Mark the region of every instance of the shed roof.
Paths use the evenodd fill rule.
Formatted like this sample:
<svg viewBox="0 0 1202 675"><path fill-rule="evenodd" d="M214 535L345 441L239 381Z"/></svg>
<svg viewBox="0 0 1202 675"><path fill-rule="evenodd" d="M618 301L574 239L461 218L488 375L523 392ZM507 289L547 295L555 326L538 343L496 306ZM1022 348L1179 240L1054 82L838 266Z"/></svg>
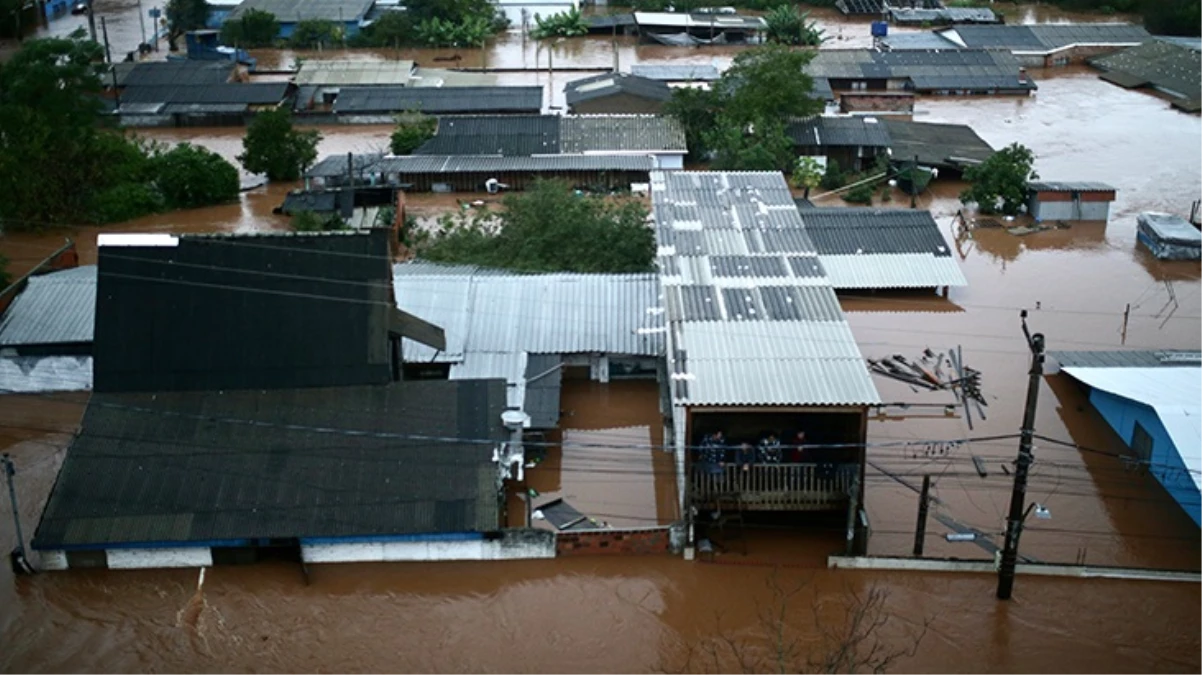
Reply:
<svg viewBox="0 0 1202 675"><path fill-rule="evenodd" d="M891 143L889 129L876 117L858 116L817 116L791 122L786 129L786 133L796 145L823 147L889 147Z"/></svg>
<svg viewBox="0 0 1202 675"><path fill-rule="evenodd" d="M1149 84L1160 89L1175 92L1176 96L1187 101L1197 101L1202 99L1202 61L1196 48L1157 39L1114 53L1096 57L1090 60L1090 64L1107 72L1103 77L1123 86L1139 86Z"/></svg>
<svg viewBox="0 0 1202 675"><path fill-rule="evenodd" d="M994 149L970 127L966 125L905 121L885 118L884 123L890 132L892 155L895 160L911 160L916 156L921 166L944 168L959 168L984 162L994 154Z"/></svg>
<svg viewBox="0 0 1202 675"><path fill-rule="evenodd" d="M967 282L930 212L909 209L844 208L805 208L801 215L832 286L837 289L935 288L942 286L966 286Z"/></svg>
<svg viewBox="0 0 1202 675"><path fill-rule="evenodd" d="M1010 52L1000 50L964 49L925 49L890 51L862 50L819 50L805 71L815 78L822 77L830 79L909 79L916 90L924 91L948 89L1015 91L1035 90L1036 86L1029 78L1020 79L1020 64Z"/></svg>
<svg viewBox="0 0 1202 675"><path fill-rule="evenodd" d="M385 386L241 391L94 395L84 416L80 434L72 444L34 539L34 548L103 547L114 544L155 544L274 538L314 538L496 531L499 526L493 446L501 439L500 414L504 406L503 387L498 381L404 382Z"/></svg>
<svg viewBox="0 0 1202 675"><path fill-rule="evenodd" d="M884 0L837 0L835 5L842 13L852 15L862 15L866 14L881 15L883 10ZM911 0L911 4L923 9L936 9L942 7L941 0Z"/></svg>
<svg viewBox="0 0 1202 675"><path fill-rule="evenodd" d="M364 18L375 0L244 0L227 16L226 21L237 20L249 9L255 9L273 14L280 23L295 23L305 20L322 20L340 23L358 22Z"/></svg>
<svg viewBox="0 0 1202 675"><path fill-rule="evenodd" d="M677 81L713 81L719 79L720 75L719 69L713 65L675 64L636 64L631 66L631 74L649 79L668 82Z"/></svg>
<svg viewBox="0 0 1202 675"><path fill-rule="evenodd" d="M511 116L480 115L476 116L444 116L439 119L436 135L414 151L414 155L491 155L510 156L555 155L560 153L560 117L553 115L517 115Z"/></svg>
<svg viewBox="0 0 1202 675"><path fill-rule="evenodd" d="M1152 37L1142 26L1123 23L1084 23L1078 24L999 25L962 25L940 31L945 36L964 47L987 49L1004 49L1016 52L1046 53L1074 45L1137 45Z"/></svg>
<svg viewBox="0 0 1202 675"><path fill-rule="evenodd" d="M291 85L286 82L263 82L261 83L227 83L204 85L173 85L135 86L127 87L121 94L122 109L128 105L161 103L165 104L248 105L269 105L281 103L287 96Z"/></svg>
<svg viewBox="0 0 1202 675"><path fill-rule="evenodd" d="M687 147L683 128L677 120L668 116L645 115L573 115L560 118L560 134L561 152L566 154L616 152L685 152Z"/></svg>
<svg viewBox="0 0 1202 675"><path fill-rule="evenodd" d="M766 22L762 17L731 14L700 12L634 12L634 20L639 27L679 28L683 29L704 27L705 28L713 27L718 30L736 28L756 30L766 28Z"/></svg>
<svg viewBox="0 0 1202 675"><path fill-rule="evenodd" d="M1123 350L1119 351L1058 351L1049 353L1061 367L1112 368L1131 368L1180 367L1184 366L1197 367L1202 364L1202 351L1190 350Z"/></svg>
<svg viewBox="0 0 1202 675"><path fill-rule="evenodd" d="M440 155L384 156L377 153L372 155L356 155L354 161L357 177L376 173L385 174L477 174L516 171L541 172L551 173L569 171L650 171L654 165L654 159L645 155L574 155L518 156L509 157L469 155L446 156ZM341 177L347 174L346 155L334 155L322 159L305 174L310 177Z"/></svg>
<svg viewBox="0 0 1202 675"><path fill-rule="evenodd" d="M350 87L341 89L334 103L333 112L337 114L388 114L397 112L416 111L432 114L487 112L516 112L537 113L541 110L543 98L543 86L449 87L426 87L375 86L371 87Z"/></svg>
<svg viewBox="0 0 1202 675"><path fill-rule="evenodd" d="M21 347L92 342L95 311L97 266L89 265L30 277L25 288L14 300L0 319L0 347Z"/></svg>
<svg viewBox="0 0 1202 675"><path fill-rule="evenodd" d="M174 87L216 85L229 82L236 67L234 61L205 61L186 60L182 61L151 61L128 64L122 63L114 65L117 86L124 87L169 86Z"/></svg>
<svg viewBox="0 0 1202 675"><path fill-rule="evenodd" d="M1113 192L1117 189L1109 184L1098 182L1085 182L1087 181L1072 182L1036 181L1027 183L1027 188L1032 191L1039 192Z"/></svg>
<svg viewBox="0 0 1202 675"><path fill-rule="evenodd" d="M302 64L294 80L298 86L350 87L360 85L407 85L413 76L414 62L409 60L387 61L370 61L306 60Z"/></svg>
<svg viewBox="0 0 1202 675"><path fill-rule="evenodd" d="M606 73L569 82L565 87L566 103L570 106L582 102L619 94L624 94L657 101L668 101L672 94L671 90L664 82L629 74L617 73Z"/></svg>
<svg viewBox="0 0 1202 675"><path fill-rule="evenodd" d="M651 179L660 272L669 324L668 355L673 400L678 405L861 405L879 402L878 394L786 183L780 173L652 172Z"/></svg>

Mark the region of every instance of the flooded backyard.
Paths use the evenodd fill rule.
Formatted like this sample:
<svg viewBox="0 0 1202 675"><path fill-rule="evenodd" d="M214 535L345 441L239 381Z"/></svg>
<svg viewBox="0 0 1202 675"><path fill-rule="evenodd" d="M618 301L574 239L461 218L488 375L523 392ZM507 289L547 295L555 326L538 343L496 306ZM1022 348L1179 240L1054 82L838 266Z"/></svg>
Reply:
<svg viewBox="0 0 1202 675"><path fill-rule="evenodd" d="M988 575L827 571L824 558L843 549L842 531L766 529L748 533L747 555L721 555L711 564L666 557L567 558L535 561L317 565L306 578L295 564L211 568L198 592L196 571L76 571L17 578L0 569L0 670L7 672L422 672L631 672L675 669L676 647L705 636L754 634L767 579L775 568L786 583L806 584L790 615L795 630L814 635L819 602L876 587L887 590L885 642L905 647L913 628L931 621L920 647L892 668L904 672L1199 672L1202 592L1197 584L1019 577L1012 603L994 600L995 579ZM976 440L1018 433L1029 361L1018 312L1028 308L1030 328L1046 335L1048 350L1202 348L1202 273L1197 262L1159 262L1135 243L1135 216L1150 209L1184 214L1202 194L1202 121L1151 95L1106 84L1089 68L1030 72L1040 89L1033 97L920 98L914 120L969 124L996 149L1017 141L1033 149L1042 180L1107 182L1118 189L1109 220L1019 236L997 227L961 232L954 226L960 183L937 183L918 205L933 212L969 283L946 298L882 293L841 299L865 358L962 347L965 364L981 371L986 419L944 415L949 393L918 393L891 379L875 383L889 406L870 416L866 496L873 555L909 555L923 475L931 475L936 499L927 530L926 555L986 559L991 555L973 543L948 543L949 522L985 533L1000 544L1012 479L1001 466L1014 460L1018 439ZM1035 456L1028 497L1047 506L1053 516L1025 529L1021 553L1042 562L1197 570L1202 547L1198 529L1152 477L1128 470L1123 446L1073 383L1053 375L1040 386ZM565 497L622 526L656 525L677 519L664 453L630 452L631 473L604 475L556 447L530 478L540 494ZM29 539L87 399L84 395L0 396L0 448L14 456L25 537ZM97 232L250 232L288 228L287 218L272 214L292 184L249 189L236 204L151 216L125 224L0 237L0 249L18 275L72 237L84 263L94 263ZM650 447L664 442L655 391L645 383L565 385L562 441L568 446L613 440ZM499 74L501 84L555 82L561 102L563 82L588 72L546 73L546 54L510 33L460 64L543 71ZM738 49L676 49L617 39L619 62L729 62ZM377 151L386 144L388 126L326 126L319 154ZM232 160L241 150L242 128L139 130L159 141L198 143ZM556 48L555 67L612 67L614 45L603 35ZM110 14L110 39L137 42L136 4L97 0L97 9ZM839 46L867 46L868 23L815 11ZM479 195L411 195L407 202L418 215L429 219ZM1092 20L1024 5L1007 16L1013 22ZM0 547L7 552L16 543L6 499L0 507ZM355 58L433 58L435 51L353 54ZM297 54L283 52L276 65L287 68ZM899 193L888 207L907 205ZM989 469L979 476L974 456Z"/></svg>

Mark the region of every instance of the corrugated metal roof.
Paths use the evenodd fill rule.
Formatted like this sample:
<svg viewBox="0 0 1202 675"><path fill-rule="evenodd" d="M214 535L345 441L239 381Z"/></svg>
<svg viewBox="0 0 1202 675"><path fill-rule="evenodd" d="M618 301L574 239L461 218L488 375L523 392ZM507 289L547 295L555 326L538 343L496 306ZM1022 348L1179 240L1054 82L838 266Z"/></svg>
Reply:
<svg viewBox="0 0 1202 675"><path fill-rule="evenodd" d="M129 64L122 63L114 65L117 86L130 88L149 86L167 86L172 87L195 86L203 86L228 83L237 65L232 61L152 61Z"/></svg>
<svg viewBox="0 0 1202 675"><path fill-rule="evenodd" d="M1037 86L1028 77L1020 81L1020 65L1012 53L1002 50L964 49L924 49L883 51L865 50L820 50L805 70L812 77L823 77L831 79L909 79L917 90L1030 91Z"/></svg>
<svg viewBox="0 0 1202 675"><path fill-rule="evenodd" d="M906 8L889 8L890 19L898 24L919 23L983 23L987 24L999 22L998 16L990 9L982 7L947 7L938 9Z"/></svg>
<svg viewBox="0 0 1202 675"><path fill-rule="evenodd" d="M654 159L645 155L556 155L533 157L518 156L512 157L463 155L457 156L387 156L374 154L353 156L356 176L375 174L422 174L491 173L509 171L545 172L550 173L569 171L651 171L654 166ZM325 157L305 174L309 177L341 177L347 174L347 157L341 154Z"/></svg>
<svg viewBox="0 0 1202 675"><path fill-rule="evenodd" d="M672 117L649 115L574 115L561 117L560 126L560 143L562 153L626 152L643 151L653 152L674 151L685 152L687 148L684 131L679 122Z"/></svg>
<svg viewBox="0 0 1202 675"><path fill-rule="evenodd" d="M505 402L500 381L412 382L371 387L354 387L93 395L38 528L33 545L39 549L131 543L178 543L233 539L337 537L496 531L499 527L494 446L505 437L499 419ZM484 443L418 440L411 436L480 440Z"/></svg>
<svg viewBox="0 0 1202 675"><path fill-rule="evenodd" d="M631 66L631 74L649 79L668 82L679 81L714 81L720 78L720 73L718 67L711 65L692 65L636 64Z"/></svg>
<svg viewBox="0 0 1202 675"><path fill-rule="evenodd" d="M541 110L543 98L543 86L449 87L413 87L381 86L377 87L352 87L340 89L338 96L334 103L333 112L337 114L382 114L411 111L417 111L432 114L480 112L514 112L537 113Z"/></svg>
<svg viewBox="0 0 1202 675"><path fill-rule="evenodd" d="M26 288L17 296L0 320L0 346L12 347L92 342L95 312L97 268L94 264L29 278Z"/></svg>
<svg viewBox="0 0 1202 675"><path fill-rule="evenodd" d="M295 78L295 83L299 86L319 86L334 87L362 85L407 85L413 76L414 62L409 60L387 61L374 61L306 60L301 65Z"/></svg>
<svg viewBox="0 0 1202 675"><path fill-rule="evenodd" d="M786 133L797 145L827 147L889 147L891 143L888 127L876 118L867 116L827 116L823 115L791 122L786 129Z"/></svg>
<svg viewBox="0 0 1202 675"><path fill-rule="evenodd" d="M1065 182L1040 181L1036 182L1029 182L1027 186L1029 190L1041 192L1113 192L1116 188L1105 183L1097 182Z"/></svg>
<svg viewBox="0 0 1202 675"><path fill-rule="evenodd" d="M884 123L890 132L892 157L900 162L916 159L921 166L944 168L958 168L984 162L994 154L994 149L970 127L966 125L930 123L885 119Z"/></svg>
<svg viewBox="0 0 1202 675"><path fill-rule="evenodd" d="M1001 25L962 25L948 30L949 34L969 48L1004 49L1019 52L1047 52L1078 44L1123 44L1136 45L1152 37L1142 26L1118 23L1086 23L1079 24Z"/></svg>
<svg viewBox="0 0 1202 675"><path fill-rule="evenodd" d="M374 0L244 0L227 16L226 21L235 21L250 8L273 14L280 23L296 23L303 20L321 20L342 23L356 22L363 19L374 3Z"/></svg>
<svg viewBox="0 0 1202 675"><path fill-rule="evenodd" d="M1120 351L1061 351L1049 352L1048 356L1054 358L1061 367L1116 368L1131 368L1170 367L1191 366L1196 367L1202 363L1202 351L1190 350L1124 350Z"/></svg>
<svg viewBox="0 0 1202 675"><path fill-rule="evenodd" d="M439 119L436 135L414 151L414 155L494 155L509 156L554 155L560 153L560 117L553 115L480 115L476 116L444 116Z"/></svg>
<svg viewBox="0 0 1202 675"><path fill-rule="evenodd" d="M1114 53L1090 59L1090 64L1107 72L1111 79L1125 76L1125 81L1115 81L1122 86L1138 86L1149 83L1160 89L1175 92L1181 99L1197 101L1202 98L1202 61L1199 57L1198 48L1158 39Z"/></svg>
<svg viewBox="0 0 1202 675"><path fill-rule="evenodd" d="M833 287L840 290L873 289L933 288L944 286L964 286L968 284L954 257L925 254L901 254L844 255L821 255L822 264Z"/></svg>
<svg viewBox="0 0 1202 675"><path fill-rule="evenodd" d="M198 85L187 85L135 86L127 87L121 94L122 107L128 104L166 103L171 104L227 104L260 105L279 104L288 94L290 84L286 82L265 82L263 83L229 83Z"/></svg>
<svg viewBox="0 0 1202 675"><path fill-rule="evenodd" d="M531 418L531 428L548 429L558 426L560 414L560 400L562 380L562 359L560 355L548 354L533 354L528 356L525 377L525 393L522 408Z"/></svg>
<svg viewBox="0 0 1202 675"><path fill-rule="evenodd" d="M93 362L91 356L0 356L0 390L4 393L46 393L64 391L86 391L92 389L92 370Z"/></svg>
<svg viewBox="0 0 1202 675"><path fill-rule="evenodd" d="M669 327L668 353L676 405L860 405L880 400L819 258L799 253L813 248L786 183L780 173L652 172L652 194L660 259L672 262L660 266Z"/></svg>
<svg viewBox="0 0 1202 675"><path fill-rule="evenodd" d="M958 49L960 46L935 32L923 32L921 33L905 33L893 34L881 39L881 44L884 49L895 50L921 50Z"/></svg>
<svg viewBox="0 0 1202 675"><path fill-rule="evenodd" d="M837 0L835 5L842 13L850 15L863 15L867 14L882 15L884 0ZM911 4L920 8L935 9L942 6L941 0L907 0Z"/></svg>
<svg viewBox="0 0 1202 675"><path fill-rule="evenodd" d="M671 89L663 82L628 74L618 73L606 73L601 75L584 78L570 82L565 87L565 101L570 106L586 101L622 93L658 101L668 101L672 94Z"/></svg>

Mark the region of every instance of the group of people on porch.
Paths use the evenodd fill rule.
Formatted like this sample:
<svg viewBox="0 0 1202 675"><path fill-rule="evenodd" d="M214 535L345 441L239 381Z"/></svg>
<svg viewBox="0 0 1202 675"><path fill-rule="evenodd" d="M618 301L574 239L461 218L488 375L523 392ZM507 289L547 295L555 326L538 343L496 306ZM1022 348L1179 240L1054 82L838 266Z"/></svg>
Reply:
<svg viewBox="0 0 1202 675"><path fill-rule="evenodd" d="M775 432L764 432L756 444L746 441L735 444L728 441L723 431L719 430L704 436L695 453L696 465L714 473L721 473L726 465L733 464L749 470L752 465L778 465L784 462L802 462L810 460L808 456L813 450L806 450L806 435L804 431L797 431L789 445L782 444Z"/></svg>

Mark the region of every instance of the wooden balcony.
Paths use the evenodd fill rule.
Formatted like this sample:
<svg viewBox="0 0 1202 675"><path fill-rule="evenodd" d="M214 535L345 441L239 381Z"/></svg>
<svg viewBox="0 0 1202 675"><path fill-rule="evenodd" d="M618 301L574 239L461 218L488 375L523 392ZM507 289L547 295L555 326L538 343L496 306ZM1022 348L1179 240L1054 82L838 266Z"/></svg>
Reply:
<svg viewBox="0 0 1202 675"><path fill-rule="evenodd" d="M785 463L781 464L752 464L745 471L740 465L726 464L716 469L703 464L692 467L692 501L699 507L713 506L734 507L740 501L744 510L784 511L830 510L845 507L860 467L853 464Z"/></svg>

